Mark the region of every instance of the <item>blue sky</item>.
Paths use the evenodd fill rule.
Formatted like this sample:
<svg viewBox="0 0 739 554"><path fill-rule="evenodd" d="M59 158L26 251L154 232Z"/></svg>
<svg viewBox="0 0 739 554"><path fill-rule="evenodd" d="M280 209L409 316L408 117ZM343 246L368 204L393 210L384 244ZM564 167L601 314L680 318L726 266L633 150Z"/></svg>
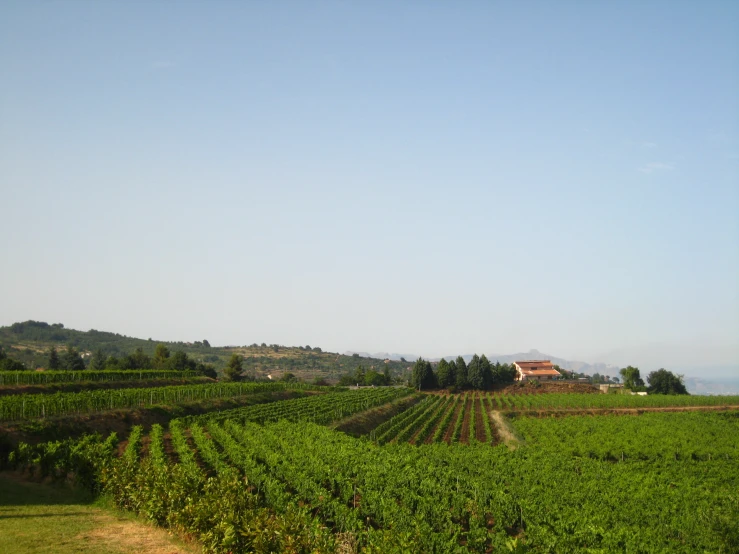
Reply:
<svg viewBox="0 0 739 554"><path fill-rule="evenodd" d="M325 349L410 352L431 356L473 352L508 353L534 348L565 358L678 369L697 376L739 370L739 5L733 2L460 2L456 3L238 2L4 2L0 8L0 173L2 255L0 325L31 318L167 340L209 340L215 344L279 343L320 345Z"/></svg>

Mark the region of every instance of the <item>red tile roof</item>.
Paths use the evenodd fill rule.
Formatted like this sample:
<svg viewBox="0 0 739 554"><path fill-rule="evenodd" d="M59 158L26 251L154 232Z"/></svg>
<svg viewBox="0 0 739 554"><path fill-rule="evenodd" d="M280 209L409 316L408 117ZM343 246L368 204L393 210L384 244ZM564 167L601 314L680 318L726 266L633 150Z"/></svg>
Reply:
<svg viewBox="0 0 739 554"><path fill-rule="evenodd" d="M559 376L560 374L553 366L550 360L529 360L527 361L518 361L514 363L520 368L522 374L537 376L543 376L548 375L555 376Z"/></svg>

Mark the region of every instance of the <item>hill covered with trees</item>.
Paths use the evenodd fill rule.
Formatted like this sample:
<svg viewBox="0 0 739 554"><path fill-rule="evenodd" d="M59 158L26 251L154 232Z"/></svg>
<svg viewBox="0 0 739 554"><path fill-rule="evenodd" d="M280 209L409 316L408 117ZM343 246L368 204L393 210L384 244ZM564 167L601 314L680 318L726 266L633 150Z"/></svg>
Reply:
<svg viewBox="0 0 739 554"><path fill-rule="evenodd" d="M69 349L73 349L85 367L89 368L95 363L107 362L112 358L111 369L131 368L135 369L154 368L158 348L165 347L171 360L189 360L194 363L211 364L220 374L234 353L243 357L243 372L247 377L280 379L288 373L304 380L321 380L338 381L342 375L358 372L367 373L371 371L398 379L409 379L411 364L406 362L324 352L320 347L302 346L290 347L276 344L256 343L240 346L212 346L207 339L192 341L165 341L139 338L93 329L82 331L67 328L61 323L49 323L31 320L0 327L0 346L4 351L9 365L14 363L14 369L26 369L49 368L51 351L55 350L60 360L72 359ZM15 362L23 364L23 368L16 366Z"/></svg>

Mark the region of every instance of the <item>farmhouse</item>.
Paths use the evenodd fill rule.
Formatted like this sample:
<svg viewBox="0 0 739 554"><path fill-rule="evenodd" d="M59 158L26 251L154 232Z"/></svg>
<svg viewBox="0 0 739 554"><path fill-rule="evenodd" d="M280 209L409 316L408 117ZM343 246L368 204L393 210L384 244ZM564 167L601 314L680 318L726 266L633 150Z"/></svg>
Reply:
<svg viewBox="0 0 739 554"><path fill-rule="evenodd" d="M517 373L516 378L517 381L533 380L550 380L559 378L561 375L554 367L550 360L531 360L527 361L518 361L513 363Z"/></svg>

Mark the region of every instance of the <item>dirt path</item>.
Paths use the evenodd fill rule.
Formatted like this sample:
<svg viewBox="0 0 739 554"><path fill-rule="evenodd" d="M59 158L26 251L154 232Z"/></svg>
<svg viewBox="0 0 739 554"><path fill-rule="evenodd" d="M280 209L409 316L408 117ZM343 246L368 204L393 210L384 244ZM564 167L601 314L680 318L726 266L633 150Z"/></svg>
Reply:
<svg viewBox="0 0 739 554"><path fill-rule="evenodd" d="M456 423L456 422L459 417L459 411L463 408L464 404L464 399L458 400L455 408L455 412L451 419L443 437L443 441L450 445Z"/></svg>
<svg viewBox="0 0 739 554"><path fill-rule="evenodd" d="M500 411L491 411L491 420L495 427L499 438L512 450L516 449L523 442L515 433L513 429Z"/></svg>
<svg viewBox="0 0 739 554"><path fill-rule="evenodd" d="M464 403L464 415L459 441L462 444L469 444L469 436L470 418L472 414L472 409L471 402L469 402L470 396L466 395Z"/></svg>
<svg viewBox="0 0 739 554"><path fill-rule="evenodd" d="M474 404L475 412L475 423L476 437L477 441L484 443L487 442L487 438L485 430L483 415L483 410L482 401L479 395L475 400Z"/></svg>

